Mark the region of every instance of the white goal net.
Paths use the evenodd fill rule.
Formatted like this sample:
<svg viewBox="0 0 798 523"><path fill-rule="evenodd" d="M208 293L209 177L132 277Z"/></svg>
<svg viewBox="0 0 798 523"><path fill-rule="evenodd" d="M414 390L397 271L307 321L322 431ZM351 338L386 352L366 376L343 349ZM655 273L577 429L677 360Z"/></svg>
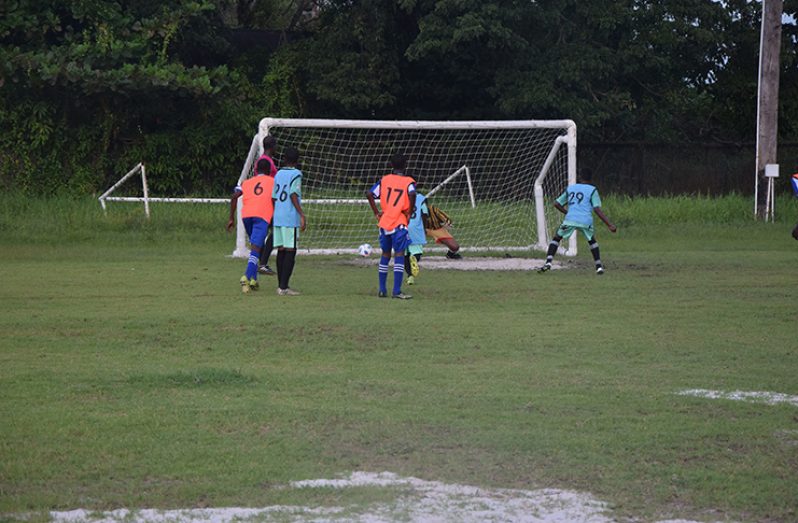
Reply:
<svg viewBox="0 0 798 523"><path fill-rule="evenodd" d="M576 177L576 127L571 120L539 121L382 121L283 119L266 118L261 121L242 170L239 183L253 174L254 165L262 152L262 139L269 134L278 141L275 161L279 166L282 150L291 145L300 151L300 167L303 173L302 202L308 222L307 229L301 236L299 248L304 252L337 253L355 252L361 243L376 243L377 227L364 193L389 170L389 159L394 152L403 152L408 158L407 173L416 180L419 192L428 196L428 203L444 210L453 220L452 233L464 251L493 251L498 252L544 250L561 218L551 203ZM248 255L245 232L239 220L235 257ZM573 237L564 253L576 255L576 243ZM429 244L426 249L434 251L437 246Z"/></svg>

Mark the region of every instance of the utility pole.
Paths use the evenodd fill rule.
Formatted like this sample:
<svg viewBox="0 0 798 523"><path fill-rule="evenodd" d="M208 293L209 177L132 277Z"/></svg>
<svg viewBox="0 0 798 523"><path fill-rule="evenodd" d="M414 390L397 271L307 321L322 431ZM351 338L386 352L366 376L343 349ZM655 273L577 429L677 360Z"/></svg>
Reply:
<svg viewBox="0 0 798 523"><path fill-rule="evenodd" d="M780 62L781 30L782 26L783 0L762 0L760 47L757 105L756 172L754 213L756 218L764 218L766 193L765 165L777 163L778 117Z"/></svg>

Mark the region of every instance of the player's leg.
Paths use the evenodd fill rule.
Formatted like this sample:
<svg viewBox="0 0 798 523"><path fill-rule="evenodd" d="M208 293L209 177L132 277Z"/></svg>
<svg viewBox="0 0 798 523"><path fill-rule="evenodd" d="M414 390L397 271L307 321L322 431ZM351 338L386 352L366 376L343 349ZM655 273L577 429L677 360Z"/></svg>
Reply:
<svg viewBox="0 0 798 523"><path fill-rule="evenodd" d="M794 239L798 240L798 224L796 224L796 225L792 231L792 235Z"/></svg>
<svg viewBox="0 0 798 523"><path fill-rule="evenodd" d="M573 232L573 228L563 225L561 225L549 244L547 251L546 263L537 271L544 272L550 270L552 266L552 262L562 240L569 237Z"/></svg>
<svg viewBox="0 0 798 523"><path fill-rule="evenodd" d="M289 228L287 241L283 243L284 249L284 258L282 264L282 270L278 271L280 295L295 296L301 293L290 288L290 279L295 265L296 251L298 241L299 227Z"/></svg>
<svg viewBox="0 0 798 523"><path fill-rule="evenodd" d="M284 235L285 227L273 227L272 231L273 239L273 247L277 249L276 261L278 284L277 292L279 295L281 290L280 287L281 275L284 271L285 259L286 254L284 242Z"/></svg>
<svg viewBox="0 0 798 523"><path fill-rule="evenodd" d="M268 262L273 250L273 235L271 230L267 237L260 255L260 262L259 273L266 275L273 275L276 273L269 267Z"/></svg>
<svg viewBox="0 0 798 523"><path fill-rule="evenodd" d="M251 289L257 289L257 261L254 261L254 272L253 269L253 261L258 259L261 247L263 243L264 227L264 223L268 227L265 221L252 217L247 217L242 220L247 234L250 241L250 252L244 274L240 280L242 292L247 293Z"/></svg>
<svg viewBox="0 0 798 523"><path fill-rule="evenodd" d="M405 253L408 247L409 237L407 229L398 229L390 236L393 236L393 249L395 254L394 261L394 282L392 296L393 298L404 299L412 298L412 296L402 293L401 289L404 273L404 267Z"/></svg>
<svg viewBox="0 0 798 523"><path fill-rule="evenodd" d="M422 245L415 244L409 246L405 255L405 269L408 275L407 280L408 285L415 285L415 277L419 275L420 269L418 262L420 260L423 250Z"/></svg>
<svg viewBox="0 0 798 523"><path fill-rule="evenodd" d="M378 267L379 297L387 297L387 278L392 247L393 248L392 235L385 234L384 230L380 229L379 242L381 250L381 256Z"/></svg>
<svg viewBox="0 0 798 523"><path fill-rule="evenodd" d="M458 252L460 248L459 243L451 236L440 239L440 243L444 244L448 248L448 252L446 253L446 257L450 259L461 259L462 255Z"/></svg>
<svg viewBox="0 0 798 523"><path fill-rule="evenodd" d="M599 245L595 237L594 228L591 226L586 228L582 228L581 230L587 241L591 251L591 254L594 260L596 274L600 275L604 273L604 269L600 257Z"/></svg>

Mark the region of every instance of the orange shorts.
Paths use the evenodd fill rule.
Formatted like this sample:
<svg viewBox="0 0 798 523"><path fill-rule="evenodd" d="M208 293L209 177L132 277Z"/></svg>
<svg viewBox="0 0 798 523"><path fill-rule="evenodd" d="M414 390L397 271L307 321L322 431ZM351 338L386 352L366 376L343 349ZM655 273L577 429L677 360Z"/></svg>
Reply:
<svg viewBox="0 0 798 523"><path fill-rule="evenodd" d="M436 229L425 229L426 235L435 240L436 243L441 243L442 240L453 239L453 237L446 228L440 228Z"/></svg>

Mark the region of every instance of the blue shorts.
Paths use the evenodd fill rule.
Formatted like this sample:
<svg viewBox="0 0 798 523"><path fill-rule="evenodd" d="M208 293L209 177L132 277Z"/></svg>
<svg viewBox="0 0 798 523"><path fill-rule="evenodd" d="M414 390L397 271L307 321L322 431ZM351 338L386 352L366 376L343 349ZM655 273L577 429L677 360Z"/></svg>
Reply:
<svg viewBox="0 0 798 523"><path fill-rule="evenodd" d="M251 245L261 248L263 247L268 231L269 223L262 218L254 217L243 218L243 222L247 235L249 236Z"/></svg>
<svg viewBox="0 0 798 523"><path fill-rule="evenodd" d="M404 256L404 254L408 247L410 242L408 231L406 228L396 228L392 234L386 234L384 230L380 228L379 243L383 252L389 252L392 250L398 255Z"/></svg>

